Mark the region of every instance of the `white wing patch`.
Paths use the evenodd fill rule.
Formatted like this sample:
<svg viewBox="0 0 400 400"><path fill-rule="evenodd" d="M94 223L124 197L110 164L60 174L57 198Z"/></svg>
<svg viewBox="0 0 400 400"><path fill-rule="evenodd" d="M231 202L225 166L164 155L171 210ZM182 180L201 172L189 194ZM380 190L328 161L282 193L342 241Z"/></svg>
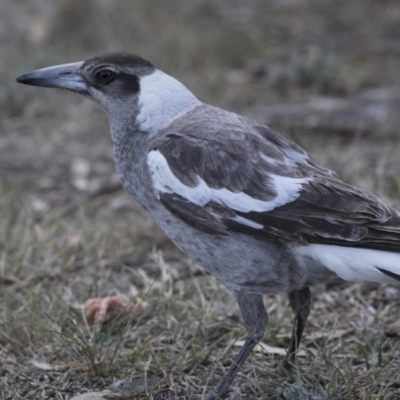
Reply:
<svg viewBox="0 0 400 400"><path fill-rule="evenodd" d="M261 210L264 211L269 211L275 208L294 201L299 197L300 191L303 185L309 182L311 178L293 178L275 175L270 174L271 178L273 179L273 183L275 187L278 194L276 198L270 203L273 203L273 207L267 210Z"/></svg>
<svg viewBox="0 0 400 400"><path fill-rule="evenodd" d="M264 228L263 225L257 223L240 216L236 216L236 217L231 220L233 220L243 225L244 225L248 226L252 228L261 230Z"/></svg>
<svg viewBox="0 0 400 400"><path fill-rule="evenodd" d="M297 246L293 250L299 262L306 263L308 257L323 265L343 279L348 281L357 282L369 281L381 283L386 282L391 282L395 281L378 270L378 268L386 270L395 274L400 275L400 254L392 252L369 249L344 247L345 246L316 244L312 244L307 246Z"/></svg>
<svg viewBox="0 0 400 400"><path fill-rule="evenodd" d="M280 160L276 160L278 159L266 155L260 152L259 155L261 158L269 164L274 166L279 164L280 162Z"/></svg>
<svg viewBox="0 0 400 400"><path fill-rule="evenodd" d="M275 187L278 195L271 201L265 201L254 198L245 193L241 192L235 193L225 188L217 189L213 189L208 186L205 181L198 177L198 185L192 188L185 185L174 175L169 166L167 161L160 151L154 150L148 154L148 163L152 176L153 185L156 193L175 193L185 198L189 201L199 206L203 206L212 201L222 204L236 211L243 212L265 212L293 201L299 196L302 185L308 182L310 178L294 178L271 175Z"/></svg>

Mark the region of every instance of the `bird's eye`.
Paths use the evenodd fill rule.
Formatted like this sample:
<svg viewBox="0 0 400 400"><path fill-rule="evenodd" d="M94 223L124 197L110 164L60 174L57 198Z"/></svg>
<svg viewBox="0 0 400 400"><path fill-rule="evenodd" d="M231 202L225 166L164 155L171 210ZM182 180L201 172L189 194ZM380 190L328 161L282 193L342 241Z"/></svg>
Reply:
<svg viewBox="0 0 400 400"><path fill-rule="evenodd" d="M109 69L102 69L96 73L95 78L98 83L105 84L109 83L110 82L114 79L115 75L115 72Z"/></svg>

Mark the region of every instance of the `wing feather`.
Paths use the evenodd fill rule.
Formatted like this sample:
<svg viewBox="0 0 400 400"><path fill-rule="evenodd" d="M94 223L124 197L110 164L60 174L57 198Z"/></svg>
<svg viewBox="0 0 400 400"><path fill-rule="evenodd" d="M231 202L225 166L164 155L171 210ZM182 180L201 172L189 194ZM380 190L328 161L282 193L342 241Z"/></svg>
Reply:
<svg viewBox="0 0 400 400"><path fill-rule="evenodd" d="M246 119L217 128L204 126L204 118L192 118L191 126L179 121L165 132L155 138L150 149L148 162L156 191L163 205L173 214L192 227L213 235L228 236L230 231L236 231L251 235L261 236L273 241L332 244L346 246L365 247L383 250L400 251L400 214L386 205L372 194L342 181L331 171L318 165L313 158L292 142L264 126L252 124Z"/></svg>

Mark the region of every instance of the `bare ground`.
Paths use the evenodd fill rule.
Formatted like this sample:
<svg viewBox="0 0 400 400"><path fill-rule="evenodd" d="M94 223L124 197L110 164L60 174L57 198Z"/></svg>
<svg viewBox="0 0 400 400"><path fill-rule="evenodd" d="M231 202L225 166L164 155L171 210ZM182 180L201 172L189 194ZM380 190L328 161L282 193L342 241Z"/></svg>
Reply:
<svg viewBox="0 0 400 400"><path fill-rule="evenodd" d="M88 100L63 92L18 86L13 80L18 74L34 68L83 59L110 50L126 50L142 55L189 86L202 100L246 115L287 134L345 179L375 193L392 205L400 208L400 128L400 5L397 0L335 1L207 1L136 1L22 0L0 4L0 272L0 399L69 399L83 393L103 390L116 379L132 379L132 383L124 398L165 399L189 389L198 394L218 380L229 365L245 335L236 304L226 288L178 252L158 228L121 189L115 174L106 117ZM271 318L264 340L273 349L254 353L242 369L229 395L233 399L400 399L400 291L398 285L352 284L332 282L313 288L313 306L295 376L289 379L274 375L273 368L281 359L290 337L292 316L285 296L266 296L265 302ZM88 298L121 295L136 303L146 301L149 309L143 317L119 316L100 328L85 320L81 306Z"/></svg>

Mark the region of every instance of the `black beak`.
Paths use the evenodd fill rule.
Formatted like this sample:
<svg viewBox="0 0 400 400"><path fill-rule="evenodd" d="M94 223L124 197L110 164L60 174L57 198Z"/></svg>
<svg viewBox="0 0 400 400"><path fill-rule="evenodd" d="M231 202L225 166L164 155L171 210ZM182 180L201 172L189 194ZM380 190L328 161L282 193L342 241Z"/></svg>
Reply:
<svg viewBox="0 0 400 400"><path fill-rule="evenodd" d="M41 69L26 73L16 78L17 82L28 85L44 87L62 88L81 93L88 93L88 86L85 80L78 72L83 62L75 62L77 63L65 64Z"/></svg>

